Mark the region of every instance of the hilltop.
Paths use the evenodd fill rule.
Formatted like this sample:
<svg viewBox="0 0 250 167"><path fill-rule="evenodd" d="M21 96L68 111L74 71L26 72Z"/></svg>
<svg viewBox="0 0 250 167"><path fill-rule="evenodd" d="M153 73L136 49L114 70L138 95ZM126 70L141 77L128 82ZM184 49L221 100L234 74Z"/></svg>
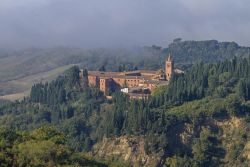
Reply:
<svg viewBox="0 0 250 167"><path fill-rule="evenodd" d="M99 70L102 66L108 71L117 71L122 68L123 70L128 71L136 69L141 69L156 70L164 67L163 63L169 52L174 56L177 67L186 68L192 64L200 60L207 62L215 62L233 58L234 56L241 57L247 57L250 53L250 47L243 47L234 42L219 42L215 40L201 41L183 41L180 39L175 39L166 49L158 46L146 47L136 47L127 49L123 48L119 49L97 49L87 50L76 48L59 47L55 48L41 49L34 48L16 51L7 51L7 50L0 52L0 95L10 95L6 98L18 96L22 97L23 95L28 93L32 84L42 81L49 81L62 73L68 67L76 64L89 70Z"/></svg>

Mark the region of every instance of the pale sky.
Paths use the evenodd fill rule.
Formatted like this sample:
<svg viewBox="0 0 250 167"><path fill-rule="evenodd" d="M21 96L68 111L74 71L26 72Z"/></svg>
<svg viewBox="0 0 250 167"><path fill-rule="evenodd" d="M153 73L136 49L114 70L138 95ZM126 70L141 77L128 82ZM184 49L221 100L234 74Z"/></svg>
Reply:
<svg viewBox="0 0 250 167"><path fill-rule="evenodd" d="M175 38L179 37L185 40L201 40L216 39L220 41L234 41L245 46L250 46L250 0L0 0L0 48L11 47L42 47L65 46L88 48L104 47L137 46L151 45L155 44L165 47Z"/></svg>

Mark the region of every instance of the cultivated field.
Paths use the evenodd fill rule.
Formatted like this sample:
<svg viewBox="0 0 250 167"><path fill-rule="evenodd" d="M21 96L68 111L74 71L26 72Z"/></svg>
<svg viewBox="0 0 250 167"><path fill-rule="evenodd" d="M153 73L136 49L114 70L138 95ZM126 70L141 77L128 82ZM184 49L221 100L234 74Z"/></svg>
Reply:
<svg viewBox="0 0 250 167"><path fill-rule="evenodd" d="M0 94L0 99L10 100L12 101L21 99L29 94L30 89L34 83L50 81L55 78L61 74L67 69L71 67L73 65L67 65L45 72L43 72L31 75L21 78L5 82L0 83L0 90L1 96Z"/></svg>

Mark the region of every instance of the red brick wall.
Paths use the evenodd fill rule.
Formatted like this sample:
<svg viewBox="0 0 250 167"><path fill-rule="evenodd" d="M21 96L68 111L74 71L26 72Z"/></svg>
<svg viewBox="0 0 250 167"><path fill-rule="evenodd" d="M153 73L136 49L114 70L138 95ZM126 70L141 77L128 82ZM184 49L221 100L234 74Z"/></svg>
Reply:
<svg viewBox="0 0 250 167"><path fill-rule="evenodd" d="M123 87L125 85L126 81L126 79L124 78L113 78L114 82L120 86L121 87Z"/></svg>
<svg viewBox="0 0 250 167"><path fill-rule="evenodd" d="M100 80L100 91L101 91L105 93L107 91L108 87L108 79L102 78Z"/></svg>
<svg viewBox="0 0 250 167"><path fill-rule="evenodd" d="M120 77L102 78L97 77L99 76L89 75L88 77L89 81L89 85L92 86L98 86L101 91L106 92L110 86L115 85L111 82L115 82L118 86L123 87L126 85L126 86L130 88L135 87L137 87L142 84L145 87L150 88L148 89L152 90L154 89L156 85L147 83L148 84L144 83L144 80L140 78L132 77L126 78L124 75L124 78Z"/></svg>
<svg viewBox="0 0 250 167"><path fill-rule="evenodd" d="M135 87L139 86L140 81L141 80L136 78L134 79L126 79L126 85L129 87Z"/></svg>
<svg viewBox="0 0 250 167"><path fill-rule="evenodd" d="M98 77L97 76L93 76L89 75L88 78L90 87L91 86L98 86Z"/></svg>

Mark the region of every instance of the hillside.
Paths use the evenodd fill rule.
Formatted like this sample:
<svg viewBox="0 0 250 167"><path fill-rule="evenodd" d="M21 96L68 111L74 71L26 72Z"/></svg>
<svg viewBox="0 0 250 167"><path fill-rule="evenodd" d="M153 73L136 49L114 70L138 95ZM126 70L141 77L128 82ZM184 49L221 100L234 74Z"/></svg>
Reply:
<svg viewBox="0 0 250 167"><path fill-rule="evenodd" d="M163 68L164 61L169 52L173 54L176 65L182 68L186 68L199 60L203 60L205 62L215 62L221 60L230 59L235 56L240 57L248 56L250 52L250 48L240 46L234 42L219 42L215 40L205 41L182 41L179 39L175 39L173 43L170 44L168 48L162 48L157 46L147 47L136 47L128 49L99 49L87 50L75 48L60 47L45 49L38 49L34 48L16 51L9 51L5 50L0 53L0 92L1 98L13 99L17 96L21 97L29 91L31 85L37 82L44 81L50 81L50 78L54 78L60 74L61 74L62 70L69 65L77 64L90 70L97 70L101 67L104 66L107 71L116 71L122 68L123 70L144 69L158 69ZM57 75L55 75L55 71L57 71Z"/></svg>
<svg viewBox="0 0 250 167"><path fill-rule="evenodd" d="M145 58L149 58L153 55L141 48L127 49L119 49L113 50L103 49L87 50L71 48L54 48L50 49L30 49L22 51L10 52L12 51L1 53L0 58L0 94L1 98L5 98L4 94L5 95L14 96L17 94L25 94L25 92L29 92L30 87L35 83L42 81L50 81L53 77L53 79L64 71L66 68L75 64L86 67L91 70L97 70L104 65L107 70L118 70L121 62L126 63L128 59L131 62L141 62L140 54ZM131 63L128 63L125 68L128 70L134 69L134 67Z"/></svg>
<svg viewBox="0 0 250 167"><path fill-rule="evenodd" d="M31 133L42 127L53 127L59 133L66 136L63 148L73 150L77 154L83 154L98 163L109 166L168 166L173 167L192 166L197 167L212 166L240 166L247 167L250 161L249 156L249 146L250 138L249 134L250 88L250 57L240 58L235 57L231 60L227 60L215 63L197 63L187 70L183 75L173 76L168 86L162 86L150 99L136 100L131 100L125 95L119 92L114 92L112 100L107 100L101 91L95 88L82 84L78 74L80 69L75 66L66 71L59 77L51 82L39 83L32 86L30 96L19 102L3 104L0 105L0 126L5 129L12 129L17 132L26 133ZM28 164L32 164L22 152L26 150L22 147L16 152L12 153L19 159ZM60 161L60 157L53 159L52 163L61 164L66 164L75 156L72 152L68 152L68 162ZM35 161L36 165L45 166L49 164L41 163L45 154L33 154L32 158L41 160ZM15 145L8 150L15 151ZM28 139L27 143L34 143ZM85 75L83 80L89 78ZM43 150L43 146L37 148ZM23 145L23 142L17 144Z"/></svg>

